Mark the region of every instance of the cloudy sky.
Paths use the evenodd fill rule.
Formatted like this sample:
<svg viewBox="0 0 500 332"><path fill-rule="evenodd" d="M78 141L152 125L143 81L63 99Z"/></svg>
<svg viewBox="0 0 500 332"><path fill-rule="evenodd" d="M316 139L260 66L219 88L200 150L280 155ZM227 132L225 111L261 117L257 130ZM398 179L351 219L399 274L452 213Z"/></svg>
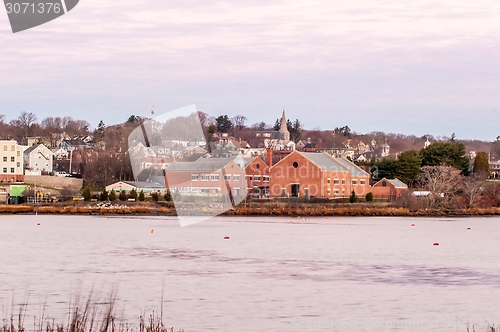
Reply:
<svg viewBox="0 0 500 332"><path fill-rule="evenodd" d="M147 116L152 106L160 113L193 104L200 110L213 115L246 115L250 124L260 121L274 123L284 107L289 118L301 120L307 128L332 129L337 126L348 125L357 132L381 131L420 135L427 134L442 135L492 140L499 135L500 99L500 2L481 0L474 1L448 0L422 1L343 0L337 1L297 0L278 1L266 0L205 1L135 0L81 0L78 6L63 17L36 28L15 34L11 32L5 9L0 9L0 112L10 120L23 111L35 112L38 117L71 115L88 121L95 127L101 118L107 124L122 122L131 114Z"/></svg>

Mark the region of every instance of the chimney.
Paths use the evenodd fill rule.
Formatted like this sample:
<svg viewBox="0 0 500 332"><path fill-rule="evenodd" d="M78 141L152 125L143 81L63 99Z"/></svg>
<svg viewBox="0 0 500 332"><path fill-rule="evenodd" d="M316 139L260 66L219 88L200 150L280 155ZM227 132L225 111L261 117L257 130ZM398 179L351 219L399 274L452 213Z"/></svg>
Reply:
<svg viewBox="0 0 500 332"><path fill-rule="evenodd" d="M309 136L307 139L307 143L310 144L311 144L311 139Z"/></svg>
<svg viewBox="0 0 500 332"><path fill-rule="evenodd" d="M274 149L270 148L265 149L267 150L267 162L269 167L271 167L273 163L273 159L272 161L273 155L273 150Z"/></svg>

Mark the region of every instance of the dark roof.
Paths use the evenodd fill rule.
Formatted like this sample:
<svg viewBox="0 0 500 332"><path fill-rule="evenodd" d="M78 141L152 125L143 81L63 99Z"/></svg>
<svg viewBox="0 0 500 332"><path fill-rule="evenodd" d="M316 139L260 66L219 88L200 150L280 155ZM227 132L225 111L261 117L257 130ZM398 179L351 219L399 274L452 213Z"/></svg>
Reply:
<svg viewBox="0 0 500 332"><path fill-rule="evenodd" d="M25 150L24 151L25 154L28 154L35 150L39 145L40 145L42 144L37 144L35 145L34 145L30 147Z"/></svg>

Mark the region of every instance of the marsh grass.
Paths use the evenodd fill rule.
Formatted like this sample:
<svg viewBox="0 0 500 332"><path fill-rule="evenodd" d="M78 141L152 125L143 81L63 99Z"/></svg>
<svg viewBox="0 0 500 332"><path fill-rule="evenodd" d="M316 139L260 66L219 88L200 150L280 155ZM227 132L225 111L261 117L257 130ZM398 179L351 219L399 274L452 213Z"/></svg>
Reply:
<svg viewBox="0 0 500 332"><path fill-rule="evenodd" d="M149 314L143 313L135 324L125 320L116 314L116 292L112 292L108 299L103 301L100 297L91 293L85 300L78 296L72 304L70 301L70 307L67 316L66 322L58 321L54 318L49 317L46 312L47 306L45 303L39 317L33 317L33 329L29 329L26 323L26 319L28 304L27 298L19 307L19 311L15 314L13 309L9 317L3 319L3 323L0 327L0 332L112 332L184 332L183 329L174 330L173 326L169 328L164 324L163 317L163 307L160 311L160 316L154 311ZM161 303L163 303L163 294Z"/></svg>

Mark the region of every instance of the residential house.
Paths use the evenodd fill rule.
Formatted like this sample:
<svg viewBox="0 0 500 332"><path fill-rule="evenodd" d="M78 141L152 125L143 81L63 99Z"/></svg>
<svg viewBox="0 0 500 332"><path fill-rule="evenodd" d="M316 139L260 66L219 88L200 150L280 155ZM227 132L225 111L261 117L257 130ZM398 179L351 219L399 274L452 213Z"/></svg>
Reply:
<svg viewBox="0 0 500 332"><path fill-rule="evenodd" d="M43 144L38 144L27 148L24 152L24 157L25 173L32 175L42 174L42 172L49 173L53 171L53 152Z"/></svg>
<svg viewBox="0 0 500 332"><path fill-rule="evenodd" d="M23 152L25 148L17 143L15 140L0 140L0 182L20 182L24 181L23 164Z"/></svg>
<svg viewBox="0 0 500 332"><path fill-rule="evenodd" d="M246 181L246 185L248 189L250 195L256 197L269 196L269 188L270 182L269 167L265 161L261 157L257 156L250 158L245 158L245 163L244 170ZM273 150L270 150L271 155Z"/></svg>

